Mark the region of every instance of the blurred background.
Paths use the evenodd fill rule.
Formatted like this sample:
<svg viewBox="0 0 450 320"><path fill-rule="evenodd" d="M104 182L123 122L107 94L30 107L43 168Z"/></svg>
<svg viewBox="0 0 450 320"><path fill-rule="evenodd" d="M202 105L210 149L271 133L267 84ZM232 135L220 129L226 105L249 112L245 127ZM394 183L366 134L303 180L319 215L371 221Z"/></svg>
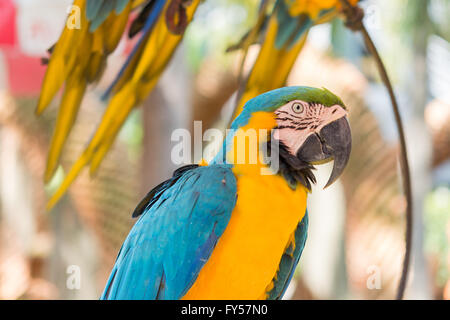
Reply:
<svg viewBox="0 0 450 320"><path fill-rule="evenodd" d="M79 155L100 120L105 107L99 98L117 72L132 45L125 38L109 59L107 70L101 81L85 96L80 114L63 154L62 166L50 184L44 186L43 177L48 147L59 99L39 119L34 113L45 68L41 61L47 49L59 38L71 0L0 0L0 299L97 299L102 291L120 246L133 223L131 213L138 201L154 186L171 175L176 166L170 161L171 133L176 128L193 129L193 120L202 120L204 130L210 127L224 128L230 115L238 86L239 52L226 52L227 48L238 42L255 22L258 0L210 0L200 6L180 46L158 85L141 107L133 112L95 178L90 178L86 172L74 183L65 197L50 213L45 210L46 200L62 180L66 171ZM309 200L310 223L309 238L294 279L286 294L285 299L394 299L404 253L405 207L397 159L398 141L389 98L379 79L375 65L365 49L362 38L345 28L341 19L330 23L314 27L289 77L288 84L325 87L338 94L349 108L354 144L350 161L341 180L326 190L322 190L331 167L324 165L318 171L318 181ZM410 299L450 299L450 0L364 0L361 4L366 13L364 21L380 52L393 82L405 125L413 184L415 220L412 267L406 295ZM260 47L256 43L250 49L247 70ZM80 282L74 286L70 279L75 269L80 275Z"/></svg>

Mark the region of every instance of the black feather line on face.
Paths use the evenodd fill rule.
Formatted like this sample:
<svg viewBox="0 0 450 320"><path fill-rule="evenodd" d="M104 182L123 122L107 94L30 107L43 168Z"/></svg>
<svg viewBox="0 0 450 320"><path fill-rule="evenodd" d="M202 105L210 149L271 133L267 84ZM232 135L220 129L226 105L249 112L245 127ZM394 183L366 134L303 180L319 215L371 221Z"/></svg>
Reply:
<svg viewBox="0 0 450 320"><path fill-rule="evenodd" d="M299 159L291 154L283 143L279 140L279 146L278 150L272 150L271 145L271 139L267 143L267 152L270 157L273 158L271 154L272 151L278 152L279 164L279 169L277 173L285 178L291 188L295 190L298 183L302 184L306 188L311 192L311 184L316 184L316 179L312 171L316 169L312 165Z"/></svg>

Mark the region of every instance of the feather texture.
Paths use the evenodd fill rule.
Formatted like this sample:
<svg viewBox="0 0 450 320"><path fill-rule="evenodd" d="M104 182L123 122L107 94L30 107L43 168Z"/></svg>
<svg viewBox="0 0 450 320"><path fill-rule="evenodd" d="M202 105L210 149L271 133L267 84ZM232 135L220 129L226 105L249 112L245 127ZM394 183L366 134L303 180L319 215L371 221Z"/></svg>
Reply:
<svg viewBox="0 0 450 320"><path fill-rule="evenodd" d="M304 217L296 229L294 236L294 240L287 248L281 259L278 271L273 280L271 287L272 287L267 293L267 299L272 300L276 300L282 298L294 274L296 267L297 266L305 245L307 236L308 220L308 212L306 212Z"/></svg>
<svg viewBox="0 0 450 320"><path fill-rule="evenodd" d="M40 114L45 110L61 87L65 84L64 91L49 151L44 179L46 183L51 179L58 166L61 154L66 140L76 119L80 105L88 84L93 83L99 80L106 65L106 60L108 56L117 46L124 32L131 8L131 1L118 16L111 9L109 1L78 0L73 3L80 7L81 20L80 24L81 29L65 27L52 53L44 80L36 113ZM98 14L110 13L93 32L89 31L92 24L89 19L97 20ZM72 50L75 46L78 50Z"/></svg>
<svg viewBox="0 0 450 320"><path fill-rule="evenodd" d="M188 168L177 173L177 181L160 185L154 193L156 197L148 197L143 201L149 201L147 205L142 204L138 209L142 214L125 241L120 251L104 292L101 299L179 299L187 292L194 282L200 270L207 260L227 225L236 202L236 180L229 167L224 165L216 165L204 167Z"/></svg>

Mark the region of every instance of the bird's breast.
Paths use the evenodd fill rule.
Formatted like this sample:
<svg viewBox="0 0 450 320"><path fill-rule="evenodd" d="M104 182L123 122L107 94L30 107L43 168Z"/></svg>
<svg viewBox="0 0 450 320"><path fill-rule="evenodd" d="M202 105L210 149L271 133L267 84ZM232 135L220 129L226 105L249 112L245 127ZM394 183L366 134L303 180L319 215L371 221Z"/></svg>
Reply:
<svg viewBox="0 0 450 320"><path fill-rule="evenodd" d="M200 272L198 277L183 299L264 299L278 269L281 257L285 249L292 239L292 235L305 213L307 193L304 187L299 186L296 190L292 190L281 176L275 175L264 175L254 172L239 172L233 167L237 180L237 202L228 225L218 242L209 259Z"/></svg>

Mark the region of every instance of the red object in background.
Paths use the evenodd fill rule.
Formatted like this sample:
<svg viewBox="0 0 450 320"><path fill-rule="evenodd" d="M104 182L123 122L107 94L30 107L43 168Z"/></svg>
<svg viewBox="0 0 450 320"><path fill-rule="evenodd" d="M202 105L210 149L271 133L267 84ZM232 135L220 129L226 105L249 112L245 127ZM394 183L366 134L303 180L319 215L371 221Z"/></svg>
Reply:
<svg viewBox="0 0 450 320"><path fill-rule="evenodd" d="M2 69L6 70L6 87L11 94L15 96L35 96L39 94L42 81L45 71L45 66L41 65L40 58L27 56L22 53L17 40L17 10L13 0L0 0L0 50L1 56L5 59L0 59L0 63L4 62L5 64Z"/></svg>
<svg viewBox="0 0 450 320"><path fill-rule="evenodd" d="M16 9L13 0L1 0L0 3L0 46L14 46L16 43Z"/></svg>
<svg viewBox="0 0 450 320"><path fill-rule="evenodd" d="M46 66L41 64L41 59L36 57L31 57L24 55L17 49L11 49L2 51L6 61L6 67L8 75L7 79L8 81L8 88L10 93L15 96L35 96L39 94L43 78L46 70Z"/></svg>

